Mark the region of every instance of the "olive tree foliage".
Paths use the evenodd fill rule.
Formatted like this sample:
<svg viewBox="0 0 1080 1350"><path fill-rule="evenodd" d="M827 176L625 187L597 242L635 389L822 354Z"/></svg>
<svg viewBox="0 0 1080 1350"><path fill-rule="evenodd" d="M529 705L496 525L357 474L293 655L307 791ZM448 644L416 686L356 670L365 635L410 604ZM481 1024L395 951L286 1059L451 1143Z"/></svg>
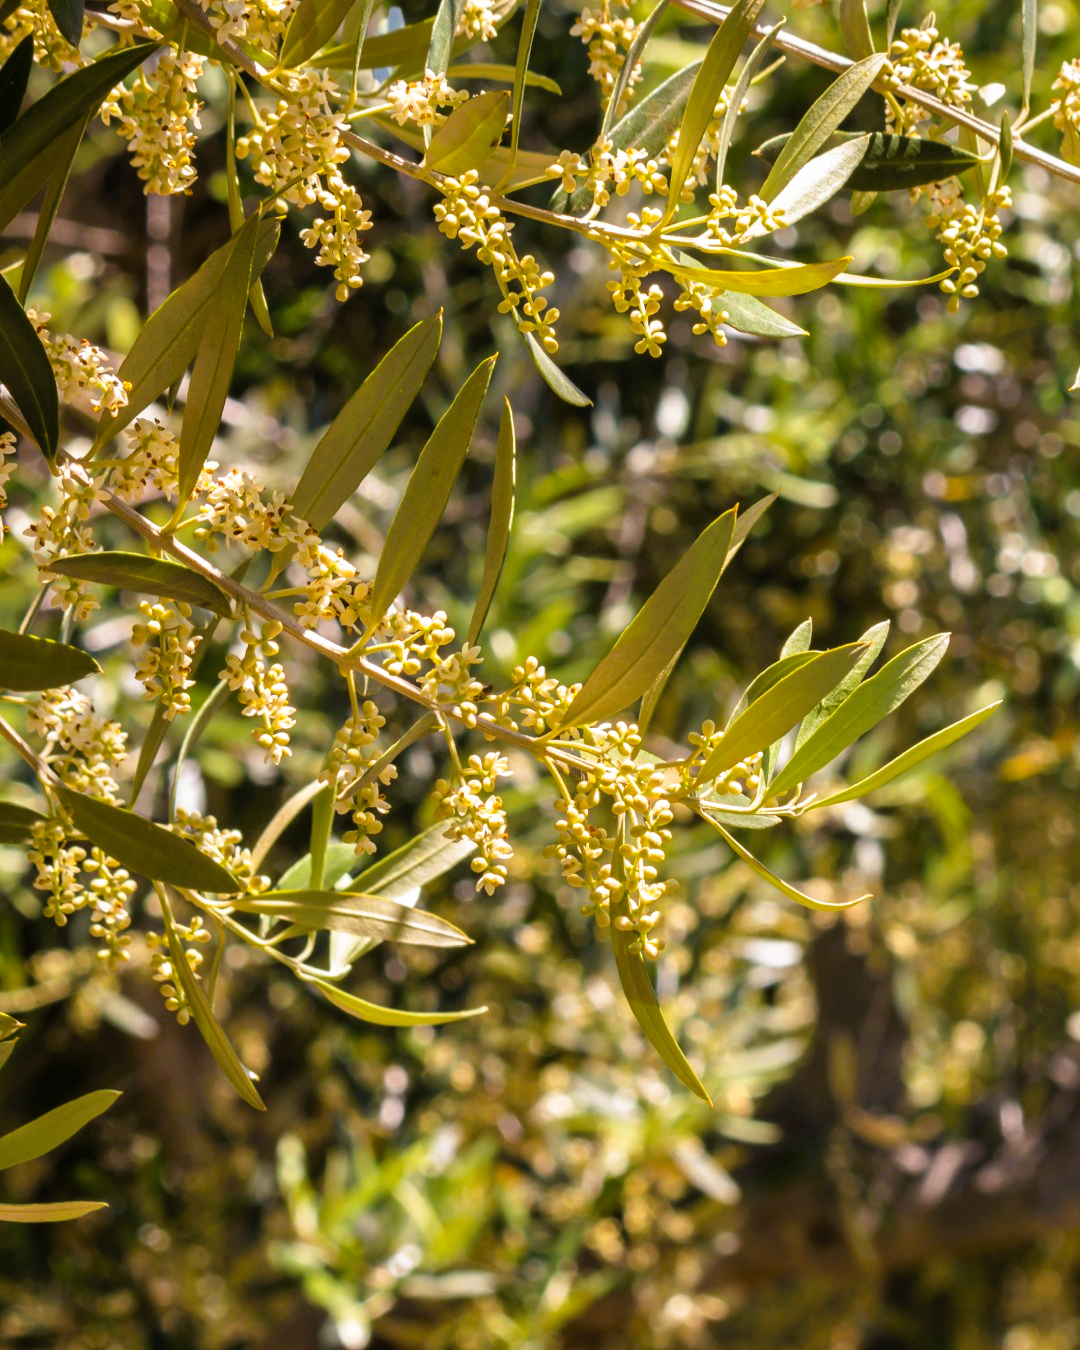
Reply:
<svg viewBox="0 0 1080 1350"><path fill-rule="evenodd" d="M680 654L768 499L722 514L695 540L583 682L567 683L529 657L498 688L484 681L484 629L513 526L517 449L512 406L490 407L494 352L463 381L422 448L370 571L334 543L333 522L396 437L439 352L442 315L420 316L339 410L288 493L267 485L218 435L242 343L273 334L261 278L284 230L297 231L343 304L363 285L371 216L356 184L375 171L416 180L443 235L489 268L492 293L556 398L588 402L559 363L559 312L545 297L554 275L515 242L515 224L574 235L608 259L610 296L642 360L662 353L670 311L687 313L700 342L724 344L729 329L767 339L804 331L769 301L832 286L939 285L953 307L977 300L980 274L1004 255L1011 164L1021 158L1080 181L1080 61L1063 66L1047 108L1031 109L1037 15L1026 3L1018 87L980 86L934 16L900 29L896 3L872 26L862 0L840 0L846 54L812 46L763 19L763 1L661 0L646 14L606 1L573 21L597 85L599 129L591 144L525 149L548 138L537 110L558 86L531 63L539 0L444 0L421 22L371 0L131 0L84 8L83 0L4 5L0 31L0 228L37 202L37 230L0 282L0 499L20 506L20 465L38 452L50 467L52 496L20 534L41 575L18 631L0 631L0 735L6 744L0 840L25 845L47 916L63 927L77 914L101 962L120 967L141 943L167 1009L200 1032L237 1093L262 1109L256 1084L214 1013L216 976L228 944L245 943L347 1014L387 1027L448 1022L485 1009L415 1012L372 1004L349 991L352 967L384 941L451 948L471 937L417 903L422 885L468 857L480 892L496 895L513 870L513 825L503 798L513 780L550 784L550 854L607 942L632 1013L673 1074L707 1101L709 1092L665 1021L649 970L664 946L664 907L679 882L664 867L674 830L703 819L747 866L790 899L813 908L835 907L769 870L756 856L754 834L875 791L974 729L997 705L978 708L854 783L839 775L846 751L919 688L946 653L948 635L928 636L880 663L887 623L836 649L815 650L807 620L731 709L650 747L649 723ZM95 117L120 133L147 195L186 193L199 173L200 84L214 73L224 94L229 236L147 319L120 363L26 303L81 142ZM271 772L293 753L304 724L285 673L290 650L323 662L339 676L351 712L328 746L314 748L321 766L254 838L179 806L181 770L226 702L237 701ZM880 192L924 202L930 275L917 280L852 274L850 256L791 259L771 240L844 192L858 213ZM497 418L487 547L470 622L460 633L411 586L478 430ZM779 57L815 61L837 77L785 134L759 145L759 186L728 182L728 149L752 135L751 85L770 93ZM433 824L392 854L378 848L400 758L422 741L431 744ZM716 28L697 60L661 79L650 64L650 40L682 10ZM95 704L99 660L129 672L153 713L137 744L135 709ZM276 840L310 809L310 852L277 877L261 871ZM109 1105L100 1092L71 1104L61 1126L39 1133L40 1153ZM193 709L196 674L210 650L226 652L214 691ZM109 649L79 641L104 615L127 626ZM1063 137L1060 159L1026 139L1049 121ZM509 28L517 61L500 65L485 48Z"/></svg>

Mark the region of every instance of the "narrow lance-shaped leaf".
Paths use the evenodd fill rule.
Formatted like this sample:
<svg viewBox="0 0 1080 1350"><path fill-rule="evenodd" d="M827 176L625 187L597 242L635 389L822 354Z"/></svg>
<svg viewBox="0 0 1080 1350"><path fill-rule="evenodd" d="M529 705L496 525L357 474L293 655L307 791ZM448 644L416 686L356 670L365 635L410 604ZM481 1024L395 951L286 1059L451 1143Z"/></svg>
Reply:
<svg viewBox="0 0 1080 1350"><path fill-rule="evenodd" d="M804 164L808 162L854 107L879 75L887 57L885 53L877 53L848 68L808 110L785 145L759 193L765 200L770 201Z"/></svg>
<svg viewBox="0 0 1080 1350"><path fill-rule="evenodd" d="M162 907L171 960L173 979L183 996L198 1030L215 1060L228 1080L243 1100L256 1109L264 1111L266 1108L249 1074L213 1013L208 997L190 966L167 904L163 903Z"/></svg>
<svg viewBox="0 0 1080 1350"><path fill-rule="evenodd" d="M509 91L486 91L476 95L454 109L444 123L433 132L425 157L425 167L443 174L458 176L483 164L501 140L510 106Z"/></svg>
<svg viewBox="0 0 1080 1350"><path fill-rule="evenodd" d="M749 756L765 749L788 732L847 674L864 649L859 644L851 644L817 654L785 675L753 702L733 721L705 761L697 779L704 784Z"/></svg>
<svg viewBox="0 0 1080 1350"><path fill-rule="evenodd" d="M33 37L27 36L18 43L0 70L0 137L17 119L25 96L30 74L33 67Z"/></svg>
<svg viewBox="0 0 1080 1350"><path fill-rule="evenodd" d="M705 284L719 291L731 291L747 295L781 297L808 293L821 288L844 272L852 260L849 256L808 264L796 264L790 267L771 267L766 270L736 271L715 269L682 261L687 255L681 254L670 259L661 259L664 268L678 278Z"/></svg>
<svg viewBox="0 0 1080 1350"><path fill-rule="evenodd" d="M178 452L178 514L182 512L193 491L218 429L238 353L251 282L260 221L257 213L252 215L236 235L218 287L215 302L208 311L190 381Z"/></svg>
<svg viewBox="0 0 1080 1350"><path fill-rule="evenodd" d="M132 71L157 49L159 43L142 43L114 50L57 83L18 118L4 134L3 154L0 158L0 230L4 230L42 187L54 171L56 145L72 127L96 112L106 95Z"/></svg>
<svg viewBox="0 0 1080 1350"><path fill-rule="evenodd" d="M547 384L558 397L568 404L581 407L592 406L592 400L577 387L547 353L532 332L523 335L526 346L538 371Z"/></svg>
<svg viewBox="0 0 1080 1350"><path fill-rule="evenodd" d="M19 296L20 303L25 304L56 217L74 162L75 157L90 119L87 117L68 131L54 147L55 167L49 179L48 186L40 205L33 238L24 260L20 277Z"/></svg>
<svg viewBox="0 0 1080 1350"><path fill-rule="evenodd" d="M724 291L717 294L716 300L718 307L726 313L727 317L724 321L728 326L744 333L765 337L780 338L806 336L806 331L753 296Z"/></svg>
<svg viewBox="0 0 1080 1350"><path fill-rule="evenodd" d="M886 47L891 46L894 36L899 15L903 0L887 0L886 9L886 34L885 39Z"/></svg>
<svg viewBox="0 0 1080 1350"><path fill-rule="evenodd" d="M648 16L638 29L618 71L607 102L598 140L609 134L630 79L642 58L644 51L667 7L669 0L658 0Z"/></svg>
<svg viewBox="0 0 1080 1350"><path fill-rule="evenodd" d="M337 1008L363 1021L384 1026L403 1027L439 1025L460 1021L486 1013L489 1009L485 1006L453 1012L414 1013L385 1007L368 1001L340 989L331 982L315 977L302 976L305 982L315 987Z"/></svg>
<svg viewBox="0 0 1080 1350"><path fill-rule="evenodd" d="M348 874L358 860L353 845L332 841L327 847L323 858L322 888L333 889L340 880ZM313 886L313 856L308 853L291 864L279 878L275 887L279 890L302 890Z"/></svg>
<svg viewBox="0 0 1080 1350"><path fill-rule="evenodd" d="M118 1091L100 1090L86 1094L55 1109L0 1137L0 1169L5 1169L42 1156L61 1144L110 1107L122 1095Z"/></svg>
<svg viewBox="0 0 1080 1350"><path fill-rule="evenodd" d="M0 1012L0 1041L5 1040L9 1037L13 1036L19 1030L24 1029L25 1025L9 1014L4 1012Z"/></svg>
<svg viewBox="0 0 1080 1350"><path fill-rule="evenodd" d="M855 60L861 60L874 54L874 45L867 13L865 0L840 0L840 24L849 55Z"/></svg>
<svg viewBox="0 0 1080 1350"><path fill-rule="evenodd" d="M890 621L886 620L871 626L857 641L865 647L864 652L848 674L803 721L799 728L795 742L796 750L809 735L839 707L860 683L881 652L890 631Z"/></svg>
<svg viewBox="0 0 1080 1350"><path fill-rule="evenodd" d="M515 67L497 62L469 61L465 63L453 65L448 69L447 75L451 82L458 80L495 81L513 83L515 76ZM525 86L561 96L563 91L557 81L548 76L528 70L524 77ZM543 156L550 163L550 154Z"/></svg>
<svg viewBox="0 0 1080 1350"><path fill-rule="evenodd" d="M50 362L38 333L4 277L0 274L0 382L6 387L39 447L51 465L55 459L59 438L59 400L57 386Z"/></svg>
<svg viewBox="0 0 1080 1350"><path fill-rule="evenodd" d="M132 871L151 879L194 890L231 894L241 890L240 884L232 874L185 839L131 811L58 785L54 789L78 830L107 854Z"/></svg>
<svg viewBox="0 0 1080 1350"><path fill-rule="evenodd" d="M927 759L963 737L993 714L1002 705L1000 700L975 712L924 739L857 783L813 802L814 809L827 806L832 806L864 797L909 772Z"/></svg>
<svg viewBox="0 0 1080 1350"><path fill-rule="evenodd" d="M663 220L670 220L678 207L682 191L701 142L710 123L714 120L716 106L765 0L738 0L711 40L688 98L684 115L679 126L677 147L671 159L668 201Z"/></svg>
<svg viewBox="0 0 1080 1350"><path fill-rule="evenodd" d="M734 508L709 525L662 581L581 688L561 722L559 729L610 718L642 697L689 638L727 565L736 516Z"/></svg>
<svg viewBox="0 0 1080 1350"><path fill-rule="evenodd" d="M483 572L469 627L467 641L470 645L475 644L488 613L501 573L509 542L514 512L516 465L516 443L513 414L509 400L505 399L496 451L491 507Z"/></svg>
<svg viewBox="0 0 1080 1350"><path fill-rule="evenodd" d="M898 706L929 676L943 657L949 641L949 634L938 634L913 645L886 664L878 673L858 686L849 696L798 748L770 785L770 795L779 795L789 790L826 765L859 737L869 731Z"/></svg>
<svg viewBox="0 0 1080 1350"><path fill-rule="evenodd" d="M770 203L770 211L783 216L786 225L793 224L820 208L845 186L859 166L870 140L869 134L829 149L812 159L799 170ZM760 224L749 232L751 236L767 233Z"/></svg>
<svg viewBox="0 0 1080 1350"><path fill-rule="evenodd" d="M323 530L388 447L404 415L415 398L436 356L441 336L442 312L412 327L387 354L342 409L317 444L292 496L294 510L317 531Z"/></svg>
<svg viewBox="0 0 1080 1350"><path fill-rule="evenodd" d="M80 1218L97 1210L108 1207L105 1201L69 1201L67 1202L27 1203L0 1203L0 1221L23 1223L39 1223L68 1221Z"/></svg>
<svg viewBox="0 0 1080 1350"><path fill-rule="evenodd" d="M363 870L358 879L366 894L378 894L389 899L397 899L406 892L426 884L447 871L475 851L476 845L468 839L447 837L449 822L442 821L428 827L402 847Z"/></svg>
<svg viewBox="0 0 1080 1350"><path fill-rule="evenodd" d="M526 0L519 36L513 79L511 114L511 135L508 162L501 180L501 186L505 187L513 175L518 153L525 90L528 78L532 47L540 11L541 0Z"/></svg>
<svg viewBox="0 0 1080 1350"><path fill-rule="evenodd" d="M0 802L0 844L20 844L30 840L33 825L44 822L47 818L39 813L28 808L12 803ZM3 1028L0 1023L0 1038L4 1037Z"/></svg>
<svg viewBox="0 0 1080 1350"><path fill-rule="evenodd" d="M76 48L81 44L84 12L84 0L48 0L48 8L59 31L67 43Z"/></svg>
<svg viewBox="0 0 1080 1350"><path fill-rule="evenodd" d="M0 629L0 688L23 692L53 688L73 683L91 674L100 672L101 667L92 656L78 648L43 638Z"/></svg>
<svg viewBox="0 0 1080 1350"><path fill-rule="evenodd" d="M103 413L95 443L98 448L121 430L165 390L178 381L199 350L209 318L219 302L219 291L235 245L235 236L210 255L194 274L171 294L147 321L120 368L118 375L129 387L127 404L113 417ZM259 224L255 255L251 270L253 276L259 275L274 252L280 230L279 221L263 218Z"/></svg>
<svg viewBox="0 0 1080 1350"><path fill-rule="evenodd" d="M434 19L430 18L390 31L367 36L362 45L358 61L351 44L337 45L323 52L318 65L332 69L343 68L352 69L355 61L357 69L406 68L411 65L420 66L430 45Z"/></svg>
<svg viewBox="0 0 1080 1350"><path fill-rule="evenodd" d="M233 908L309 929L325 929L361 937L412 945L449 948L470 944L472 940L456 926L434 914L397 903L379 896L353 891L296 890L270 892L242 897L232 901Z"/></svg>
<svg viewBox="0 0 1080 1350"><path fill-rule="evenodd" d="M440 0L435 15L424 69L437 77L445 74L449 64L455 36L464 6L464 0ZM425 144L429 144L432 138L432 128L429 124L423 128Z"/></svg>
<svg viewBox="0 0 1080 1350"><path fill-rule="evenodd" d="M1030 106L1030 98L1035 66L1036 49L1038 28L1038 0L1022 0L1021 12L1022 32L1022 114L1026 114Z"/></svg>
<svg viewBox="0 0 1080 1350"><path fill-rule="evenodd" d="M303 63L320 51L333 37L357 0L301 0L290 19L281 46L280 63L283 68L290 69Z"/></svg>
<svg viewBox="0 0 1080 1350"><path fill-rule="evenodd" d="M863 141L868 134L869 140L860 163L844 184L851 192L868 192L906 190L962 173L977 162L976 156L952 143L880 132L866 133L836 131L823 142L826 151L847 142ZM771 164L775 162L791 139L791 133L784 133L766 141L753 152L756 156Z"/></svg>
<svg viewBox="0 0 1080 1350"><path fill-rule="evenodd" d="M494 356L482 362L468 379L442 417L421 453L388 531L375 576L371 600L372 625L377 624L414 572L442 515L468 449L495 362Z"/></svg>
<svg viewBox="0 0 1080 1350"><path fill-rule="evenodd" d="M231 604L226 594L211 580L175 561L124 551L102 551L94 553L55 560L48 565L48 571L77 579L113 586L197 605L227 619L232 617Z"/></svg>
<svg viewBox="0 0 1080 1350"><path fill-rule="evenodd" d="M871 898L870 894L855 897L849 900L833 902L819 900L802 891L776 874L754 855L716 819L715 815L703 813L703 817L723 838L740 859L758 876L785 896L810 909L827 912L849 908Z"/></svg>
<svg viewBox="0 0 1080 1350"><path fill-rule="evenodd" d="M626 895L620 892L620 899L612 902L612 923L610 929L617 970L625 997L632 1013L650 1043L678 1079L699 1097L711 1105L711 1098L675 1040L663 1016L641 954L631 950L633 934L619 929L616 921L626 913Z"/></svg>
<svg viewBox="0 0 1080 1350"><path fill-rule="evenodd" d="M715 183L718 194L723 185L727 157L736 124L752 80L759 70L776 34L783 25L782 20L764 34L752 50L743 66L725 110L718 137L715 161Z"/></svg>

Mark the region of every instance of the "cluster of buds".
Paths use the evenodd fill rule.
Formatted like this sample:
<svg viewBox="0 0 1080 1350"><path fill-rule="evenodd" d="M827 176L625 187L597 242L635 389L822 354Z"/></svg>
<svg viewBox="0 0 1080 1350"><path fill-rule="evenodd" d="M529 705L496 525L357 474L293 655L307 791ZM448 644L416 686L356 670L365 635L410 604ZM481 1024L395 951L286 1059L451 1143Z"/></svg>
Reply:
<svg viewBox="0 0 1080 1350"><path fill-rule="evenodd" d="M1051 101L1050 110L1053 115L1053 124L1062 134L1062 156L1072 164L1080 164L1080 58L1062 64L1058 75L1051 88L1061 92Z"/></svg>
<svg viewBox="0 0 1080 1350"><path fill-rule="evenodd" d="M400 126L408 125L437 127L443 124L452 110L469 98L468 92L456 90L450 85L445 76L428 70L422 79L414 81L399 80L391 84L386 93L389 115Z"/></svg>
<svg viewBox="0 0 1080 1350"><path fill-rule="evenodd" d="M200 851L225 868L239 881L242 890L248 893L260 893L270 887L269 877L256 874L251 851L243 846L240 831L221 828L214 816L203 816L193 811L177 809L172 827L173 832L193 843Z"/></svg>
<svg viewBox="0 0 1080 1350"><path fill-rule="evenodd" d="M515 730L524 729L538 735L557 727L579 690L581 685L564 686L555 678L548 675L544 666L531 656L512 669L510 687L493 699L494 716L499 723Z"/></svg>
<svg viewBox="0 0 1080 1350"><path fill-rule="evenodd" d="M190 621L191 606L178 601L175 606L159 601L141 601L138 607L145 621L134 625L131 639L133 647L146 649L139 654L135 669L136 678L143 684L147 700L160 702L166 720L189 713L191 709L189 690L194 682L191 674L193 658L200 642Z"/></svg>
<svg viewBox="0 0 1080 1350"><path fill-rule="evenodd" d="M610 0L601 0L600 9L583 8L579 18L571 28L571 35L579 37L587 47L590 60L589 73L599 86L604 106L610 101L615 85L638 30L638 25L628 12L618 13L616 5ZM636 65L629 75L617 113L624 111L629 102L633 87L640 81L640 69Z"/></svg>
<svg viewBox="0 0 1080 1350"><path fill-rule="evenodd" d="M176 973L171 952L162 935L150 931L146 936L146 943L151 952L151 966L152 978L158 985L166 1009L174 1013L180 1026L186 1025L194 1015ZM183 956L193 977L197 978L205 956L199 948L212 941L212 934L205 926L201 917L197 915L184 927L178 925L176 930Z"/></svg>
<svg viewBox="0 0 1080 1350"><path fill-rule="evenodd" d="M382 831L384 825L379 818L391 809L380 788L390 784L397 776L396 766L390 764L377 773L371 771L380 754L375 748L379 733L386 721L373 701L365 700L337 733L325 767L320 774L320 780L331 787L336 812L350 814L354 827L343 836L345 842L353 844L358 856L375 852L373 837Z"/></svg>
<svg viewBox="0 0 1080 1350"><path fill-rule="evenodd" d="M50 314L28 307L26 312L44 347L57 382L60 397L66 404L90 417L97 417L104 410L112 417L127 404L127 389L114 373L109 356L101 349L84 339L80 341L67 334L49 332Z"/></svg>
<svg viewBox="0 0 1080 1350"><path fill-rule="evenodd" d="M1 432L0 437L0 512L7 506L6 484L15 469L16 438L13 432ZM0 517L0 543L4 537L5 529L2 517Z"/></svg>
<svg viewBox="0 0 1080 1350"><path fill-rule="evenodd" d="M508 838L507 818L502 800L496 791L497 778L508 774L508 763L499 753L491 752L483 756L471 755L453 784L443 778L437 781L433 794L438 818L451 821L448 837L470 839L477 847L478 852L471 864L473 871L479 873L475 888L490 895L506 882L508 861L514 854Z"/></svg>
<svg viewBox="0 0 1080 1350"><path fill-rule="evenodd" d="M1012 204L1008 186L1000 186L978 204L966 203L954 196L949 207L928 216L928 223L938 231L937 237L945 246L943 256L948 265L957 269L957 276L945 278L941 283L941 290L949 296L948 308L955 312L961 298L973 298L978 295L977 280L991 258L1001 259L1007 256L1007 249L1000 241L1003 229L998 213Z"/></svg>
<svg viewBox="0 0 1080 1350"><path fill-rule="evenodd" d="M127 756L127 737L120 725L98 713L89 697L68 685L41 692L29 709L27 720L28 732L45 740L45 747L41 758L68 788L111 802L118 802L120 796L114 773Z"/></svg>
<svg viewBox="0 0 1080 1350"><path fill-rule="evenodd" d="M969 105L976 86L970 76L959 44L940 39L932 14L921 27L903 29L890 48L891 70L887 78L892 85L904 84L928 91L942 102L952 106ZM886 115L887 129L906 135L917 134L918 125L931 115L915 103L890 101Z"/></svg>
<svg viewBox="0 0 1080 1350"><path fill-rule="evenodd" d="M210 476L217 466L206 464L199 488L204 494L199 507L195 537L213 551L219 539L230 541L253 551L280 551L300 537L288 522L292 514L291 504L281 491L268 491L253 473L235 468L216 478Z"/></svg>
<svg viewBox="0 0 1080 1350"><path fill-rule="evenodd" d="M244 647L243 654L229 653L219 678L225 680L232 691L238 693L244 716L259 720L253 734L255 742L264 752L267 761L278 765L282 758L291 754L290 733L295 723L295 708L289 703L289 692L283 667L271 659L281 651L276 639L283 629L279 621L271 621L263 624L258 635L248 625L239 635Z"/></svg>
<svg viewBox="0 0 1080 1350"><path fill-rule="evenodd" d="M116 120L120 134L126 138L132 162L148 193L162 195L189 194L197 176L193 158L195 143L194 129L200 128L199 114L202 105L196 96L197 82L203 71L206 58L188 51L177 51L167 48L159 54L151 71L141 70L130 87L120 83L102 104L100 114L104 123Z"/></svg>
<svg viewBox="0 0 1080 1350"><path fill-rule="evenodd" d="M658 315L664 294L659 285L643 286L643 280L653 268L651 264L621 249L612 248L609 266L619 272L619 278L606 284L617 313L629 313L631 330L639 336L634 348L637 353L658 357L667 337L663 321Z"/></svg>
<svg viewBox="0 0 1080 1350"><path fill-rule="evenodd" d="M489 41L497 36L498 31L495 8L491 0L464 0L456 27L456 33L475 41Z"/></svg>
<svg viewBox="0 0 1080 1350"><path fill-rule="evenodd" d="M591 193L594 212L607 206L613 194L624 197L636 184L646 196L653 193L666 196L669 186L660 161L639 148L617 149L609 137L601 136L590 149L588 162L569 150L562 151L558 159L547 168L547 176L559 179L562 190L569 194L576 191L579 183Z"/></svg>
<svg viewBox="0 0 1080 1350"><path fill-rule="evenodd" d="M782 209L776 211L759 194L751 194L745 205L740 207L736 190L724 184L719 190L708 197L710 209L706 227L707 233L726 247L745 243L749 238L783 229L787 223Z"/></svg>

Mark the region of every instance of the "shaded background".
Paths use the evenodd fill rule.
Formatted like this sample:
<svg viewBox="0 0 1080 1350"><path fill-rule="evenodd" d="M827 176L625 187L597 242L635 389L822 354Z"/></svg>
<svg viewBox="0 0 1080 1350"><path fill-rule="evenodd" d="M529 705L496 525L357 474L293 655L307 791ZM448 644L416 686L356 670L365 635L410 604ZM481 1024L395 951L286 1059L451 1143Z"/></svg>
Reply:
<svg viewBox="0 0 1080 1350"><path fill-rule="evenodd" d="M519 504L510 557L488 627L494 683L528 653L567 680L582 678L672 562L716 513L776 489L782 495L724 580L659 709L656 732L674 739L727 706L808 614L820 647L848 641L885 616L895 621L888 653L942 627L955 633L949 658L914 700L854 752L853 773L999 695L1007 707L952 754L871 800L756 838L769 865L837 894L873 890L875 900L838 918L802 912L758 883L707 833L677 832L670 870L685 882L657 979L661 999L718 1107L689 1097L644 1045L620 997L609 951L552 874L550 803L523 779L508 800L517 853L509 887L493 899L475 896L467 870L429 889L424 902L477 938L466 952L376 952L359 972L358 993L416 1008L489 1005L488 1016L453 1027L397 1033L350 1022L240 951L224 972L221 1013L242 1057L262 1074L265 1118L239 1104L195 1035L162 1015L144 969L118 980L95 970L75 924L60 933L42 919L16 852L0 851L0 1005L29 1024L1 1081L0 1130L95 1087L123 1088L118 1106L59 1153L7 1174L12 1198L107 1197L111 1208L78 1223L0 1232L0 1343L14 1347L355 1347L693 1347L1066 1350L1080 1343L1080 955L1076 826L1080 488L1071 384L1080 355L1074 282L1078 192L1035 171L1015 172L1008 260L989 269L980 299L950 317L935 290L831 290L789 304L807 339L713 347L676 318L662 361L634 358L626 326L607 306L603 261L560 237L517 231L557 272L564 364L596 404L584 413L555 402L494 312L493 279L436 233L423 192L354 165L374 218L366 286L344 307L334 304L292 229L265 276L277 337L248 328L225 443L288 490L320 431L380 356L415 319L444 305L448 324L438 363L394 448L337 524L351 557L371 557L430 424L476 361L501 348L495 383L519 412ZM100 131L85 149L36 296L55 324L123 352L147 303L225 238L219 92L208 78L200 181L191 199L148 209L113 137ZM269 775L235 708L216 718L189 789L250 840L291 789L310 779L346 710L341 690L302 652L286 657L300 714L293 759ZM783 243L805 258L853 252L858 270L910 277L939 267L920 209L891 196L854 222L843 198ZM413 590L413 603L466 623L480 573L495 427L487 423ZM534 64L563 83L563 99L536 100L529 144L585 147L599 120L582 53L554 7L543 18ZM1020 29L1012 5L959 3L939 18L981 82L1015 79ZM740 186L761 181L750 147L791 125L828 79L789 60L747 115L731 175ZM433 760L421 746L405 757L383 839L392 847L429 819ZM1080 33L1073 4L1043 6L1036 107ZM83 636L102 656L131 730L147 715L123 684L123 633L103 610ZM0 621L16 621L35 578L18 538L0 544ZM687 60L678 42L709 36L684 16L661 33L668 60ZM304 817L270 860L273 876L307 848ZM11 524L45 478L28 457ZM829 13L812 9L794 27L830 42ZM210 656L196 694L205 698L219 665ZM103 538L129 544L113 521Z"/></svg>

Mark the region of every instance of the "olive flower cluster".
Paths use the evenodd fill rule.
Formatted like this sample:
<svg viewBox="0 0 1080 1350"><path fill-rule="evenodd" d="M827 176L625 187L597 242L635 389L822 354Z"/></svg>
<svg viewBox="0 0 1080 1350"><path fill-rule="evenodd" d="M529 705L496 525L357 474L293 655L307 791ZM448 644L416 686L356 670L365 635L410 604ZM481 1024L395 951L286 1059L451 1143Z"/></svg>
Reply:
<svg viewBox="0 0 1080 1350"><path fill-rule="evenodd" d="M942 102L954 106L970 104L976 86L968 70L959 44L940 39L931 15L920 28L904 28L890 46L891 83L906 84L930 92ZM886 115L887 128L906 135L917 134L919 124L931 116L919 105L906 101L889 103Z"/></svg>
<svg viewBox="0 0 1080 1350"><path fill-rule="evenodd" d="M164 602L140 601L138 608L145 622L134 624L131 639L134 648L142 649L135 665L135 677L143 684L147 700L160 702L165 720L171 720L178 714L183 715L191 712L191 700L188 691L193 684L192 663L201 640L195 633L190 620L191 606L178 601L174 606Z"/></svg>
<svg viewBox="0 0 1080 1350"><path fill-rule="evenodd" d="M189 194L197 176L193 158L195 143L194 129L200 128L199 113L202 105L196 96L196 85L205 65L205 58L194 53L166 48L157 56L152 69L141 68L131 86L119 84L103 103L100 114L106 125L115 119L119 131L127 140L132 162L148 193L162 195Z"/></svg>
<svg viewBox="0 0 1080 1350"><path fill-rule="evenodd" d="M1050 109L1053 114L1053 124L1062 134L1062 156L1072 164L1080 164L1080 59L1075 58L1062 64L1058 75L1051 88L1061 92L1051 101Z"/></svg>
<svg viewBox="0 0 1080 1350"><path fill-rule="evenodd" d="M279 764L282 758L291 754L290 733L296 721L295 708L289 703L289 692L283 667L271 659L281 651L276 639L283 629L279 621L265 622L257 634L249 622L240 635L243 653L230 653L219 675L239 697L244 716L258 719L252 736L263 751L267 762Z"/></svg>
<svg viewBox="0 0 1080 1350"><path fill-rule="evenodd" d="M571 29L571 35L579 37L587 47L590 60L589 73L599 86L605 107L610 100L615 85L639 26L626 10L608 0L602 0L599 9L582 8L580 17ZM617 113L624 111L630 100L633 88L640 80L640 68L636 65L629 75Z"/></svg>
<svg viewBox="0 0 1080 1350"><path fill-rule="evenodd" d="M505 758L495 751L481 756L471 755L453 782L443 779L437 781L433 794L438 818L449 821L448 838L468 838L476 845L478 851L471 864L473 871L479 873L475 888L490 895L506 882L508 862L514 853L508 837L507 817L502 799L495 791L498 777L508 775L509 767Z"/></svg>
<svg viewBox="0 0 1080 1350"><path fill-rule="evenodd" d="M374 747L385 720L372 700L364 700L337 733L326 764L320 774L320 780L331 787L336 812L350 814L354 828L343 835L344 842L353 844L358 857L375 852L373 837L382 831L383 824L379 817L388 813L390 806L380 789L397 778L397 769L391 763L376 774L371 770L381 753Z"/></svg>

